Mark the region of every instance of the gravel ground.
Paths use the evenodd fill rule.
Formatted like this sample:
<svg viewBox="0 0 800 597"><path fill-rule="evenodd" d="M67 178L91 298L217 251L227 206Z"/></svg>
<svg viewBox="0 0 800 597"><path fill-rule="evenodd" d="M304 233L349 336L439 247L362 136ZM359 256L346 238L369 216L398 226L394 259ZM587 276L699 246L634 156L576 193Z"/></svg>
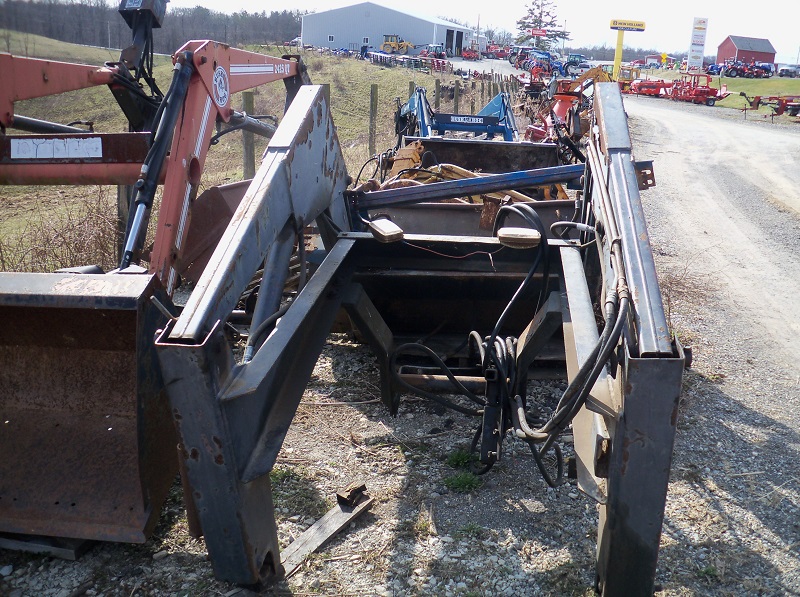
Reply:
<svg viewBox="0 0 800 597"><path fill-rule="evenodd" d="M471 420L420 400L404 399L398 418L389 417L379 400L377 367L369 349L341 335L330 335L272 475L282 547L288 544L333 504L333 494L353 481L364 482L375 501L373 508L306 561L297 574L265 593L285 595L592 595L597 515L595 505L571 484L550 490L538 476L526 445L509 439L504 460L471 488L458 475L473 429ZM741 114L644 98L627 99L638 160L655 158L658 186L643 195L653 244L674 327L694 352L694 365L686 374L657 578L658 595L800 595L800 505L798 413L800 379L796 371L797 336L763 323L766 315L777 317L791 333L800 292L771 270L762 278L745 278L736 267L745 268L757 254L722 268L707 263L696 254L740 255L742 237L718 238L721 219L697 212L698 195L713 175L702 172L686 179L676 174L690 170L685 152L687 141L646 112L654 107L744 129L761 125L743 122ZM0 550L0 596L150 595L247 595L253 592L214 580L203 542L189 538L177 481L154 535L145 545L97 544L77 562ZM745 201L740 200L724 212L731 218L741 217L761 232L745 237L761 239L754 249L770 253L787 280L797 270L798 214L760 195ZM762 313L749 300L768 301L753 289L779 295L786 311ZM701 243L676 220L676 213L705 222ZM556 382L532 382L531 391L552 399L563 387ZM798 126L788 122L783 132L794 145Z"/></svg>

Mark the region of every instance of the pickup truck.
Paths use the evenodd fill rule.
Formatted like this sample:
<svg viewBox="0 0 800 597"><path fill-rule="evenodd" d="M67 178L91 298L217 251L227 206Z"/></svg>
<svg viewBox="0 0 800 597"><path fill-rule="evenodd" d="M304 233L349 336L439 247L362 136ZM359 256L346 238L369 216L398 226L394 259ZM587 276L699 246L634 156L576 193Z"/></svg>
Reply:
<svg viewBox="0 0 800 597"><path fill-rule="evenodd" d="M788 77L793 78L798 75L798 70L796 66L785 65L780 67L777 74L781 77Z"/></svg>

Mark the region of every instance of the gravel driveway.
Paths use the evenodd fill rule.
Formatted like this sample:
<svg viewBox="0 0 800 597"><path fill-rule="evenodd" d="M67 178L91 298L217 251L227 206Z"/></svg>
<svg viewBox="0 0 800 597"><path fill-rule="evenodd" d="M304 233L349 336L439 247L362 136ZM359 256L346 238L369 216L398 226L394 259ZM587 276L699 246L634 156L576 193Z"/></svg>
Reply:
<svg viewBox="0 0 800 597"><path fill-rule="evenodd" d="M693 347L694 365L686 374L657 578L659 595L800 595L800 435L799 331L800 291L800 216L798 209L800 130L744 121L740 113L648 98L626 98L637 159L655 159L657 186L642 195L672 323L684 343ZM378 400L378 372L371 351L341 335L332 335L316 368L273 475L281 539L286 546L328 508L332 494L352 481L363 481L377 501L372 509L306 562L299 572L271 592L284 595L592 595L596 506L571 485L549 490L535 472L526 445L509 441L505 460L482 479L483 485L465 493L453 481L473 431L468 420L425 402L405 399L398 418L390 418ZM0 550L0 594L9 596L148 595L246 595L252 591L215 581L202 542L189 538L177 483L154 536L144 545L97 544L76 563ZM539 392L557 395L564 387L540 381Z"/></svg>

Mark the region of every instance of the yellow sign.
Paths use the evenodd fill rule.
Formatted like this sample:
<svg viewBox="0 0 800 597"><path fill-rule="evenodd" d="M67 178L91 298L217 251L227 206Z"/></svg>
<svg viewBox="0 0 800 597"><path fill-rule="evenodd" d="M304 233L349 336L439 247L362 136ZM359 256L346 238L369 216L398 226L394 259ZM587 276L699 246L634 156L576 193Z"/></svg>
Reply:
<svg viewBox="0 0 800 597"><path fill-rule="evenodd" d="M641 21L618 20L611 20L610 27L612 30L629 31L645 31L645 23Z"/></svg>
<svg viewBox="0 0 800 597"><path fill-rule="evenodd" d="M663 64L666 64L668 59L668 55L666 53L662 53L661 56L661 60Z"/></svg>

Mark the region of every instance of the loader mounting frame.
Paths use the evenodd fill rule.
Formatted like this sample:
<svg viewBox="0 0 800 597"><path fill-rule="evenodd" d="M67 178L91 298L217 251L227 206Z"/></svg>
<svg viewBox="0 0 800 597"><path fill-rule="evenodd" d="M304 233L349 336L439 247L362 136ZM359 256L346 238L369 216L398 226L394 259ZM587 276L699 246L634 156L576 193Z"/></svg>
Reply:
<svg viewBox="0 0 800 597"><path fill-rule="evenodd" d="M426 202L426 194L403 189L356 195L344 193L349 181L322 88L303 88L271 142L261 166L180 317L166 327L155 342L181 443L191 494L218 579L244 584L282 576L269 475L338 309L343 306L373 350L380 366L382 400L395 413L401 396L391 358L401 338L429 329L452 313L443 332L490 328L529 266L536 248L499 251L491 264L479 255L502 248L497 237L477 227L478 213L470 206L452 206L473 216L447 219L436 234L405 231L406 242L382 243L359 229L372 210L414 209L434 215L441 206ZM619 340L573 421L579 488L600 506L597 554L598 587L604 595L652 595L684 364L681 347L672 341L663 308L638 189L626 119L617 84L598 84L594 107L596 123L585 166L551 168L550 175L564 183L581 176L584 191L578 209L579 221L598 234L547 238L550 273L535 280L554 291L537 314L530 299L519 302L503 326L523 335L531 350L519 353L526 370L534 361L536 347L549 338L561 339L568 380L573 378L591 355L599 334L593 309L623 276L630 303ZM246 363L237 360L223 330L241 292L262 263L276 262L270 278L262 279L262 292L270 285L282 288L286 270L278 267L299 228L315 219L324 237L328 256ZM495 184L481 178L429 185L428 198L477 194ZM546 223L560 219L568 201L543 201L532 204ZM536 172L501 174L509 185L530 183ZM463 256L457 260L441 258L449 253Z"/></svg>

